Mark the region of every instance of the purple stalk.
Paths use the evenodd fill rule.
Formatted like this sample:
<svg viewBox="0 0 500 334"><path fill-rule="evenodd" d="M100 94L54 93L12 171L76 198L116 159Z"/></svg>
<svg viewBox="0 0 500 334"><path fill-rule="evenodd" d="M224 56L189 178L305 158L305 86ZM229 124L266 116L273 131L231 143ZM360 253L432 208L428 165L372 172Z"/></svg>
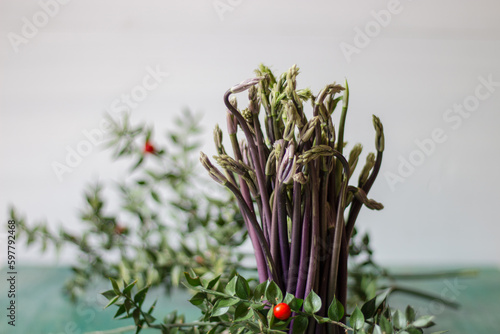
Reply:
<svg viewBox="0 0 500 334"><path fill-rule="evenodd" d="M326 169L327 158L323 157L317 161L323 166L320 190L321 191L320 198L320 219L321 239L320 260L321 258L320 271L319 296L325 301L328 295L328 274L330 269L331 249L331 239L329 238L328 227L328 213L327 207L328 203L327 200L328 194L329 174L327 168ZM324 302L321 307L318 314L322 316L326 316L326 310L328 306L326 302ZM317 326L317 331L322 327L327 325Z"/></svg>
<svg viewBox="0 0 500 334"><path fill-rule="evenodd" d="M269 279L269 272L263 251L258 239L255 229L249 221L249 217L243 215L244 222L246 227L255 252L256 263L259 279L261 283ZM241 194L249 208L253 216L255 216L255 213L253 209L253 203L250 196L249 189L244 179L239 175L238 180L241 192ZM229 181L236 187L238 186L234 177L233 173L226 171L229 177ZM241 212L243 211L240 203L238 203L239 208Z"/></svg>
<svg viewBox="0 0 500 334"><path fill-rule="evenodd" d="M258 238L260 244L266 258L268 267L271 273L272 278L278 286L282 287L283 285L281 278L278 274L276 268L277 268L274 262L269 249L269 246L266 241L263 233L254 215L252 215L251 211L238 189L231 182L226 182L225 186L229 188L233 192L240 204L243 209L242 213L246 214L254 228Z"/></svg>
<svg viewBox="0 0 500 334"><path fill-rule="evenodd" d="M281 253L281 248L279 236L279 224L278 220L279 212L277 209L278 205L277 203L278 199L278 195L277 194L280 187L278 178L276 178L276 183L273 200L273 208L274 208L272 217L271 230L271 236L270 240L271 254L278 268L278 272L281 276L283 273L283 267Z"/></svg>
<svg viewBox="0 0 500 334"><path fill-rule="evenodd" d="M243 217L245 218L245 222L251 242L255 252L256 263L258 272L259 280L261 283L269 279L269 272L266 263L265 257L261 246L258 240L257 234L255 229L249 221L247 217ZM255 216L255 212L253 210L253 204L250 196L249 189L242 177L240 175L239 179L239 183L242 195L243 198L248 206ZM243 211L241 205L240 207L240 211Z"/></svg>
<svg viewBox="0 0 500 334"><path fill-rule="evenodd" d="M261 227L263 230L264 235L268 244L270 244L270 237L268 229L266 229L263 222L264 222L263 212L262 207L262 199L260 195L260 191L255 192L257 193L253 192L252 194L254 198L257 205L261 223ZM238 145L242 147L241 149L242 153L241 154L243 163L244 163L254 169L253 166L251 158L249 162L248 151L248 146L245 147L247 148L243 148L244 146L242 145Z"/></svg>
<svg viewBox="0 0 500 334"><path fill-rule="evenodd" d="M311 215L311 203L310 192L306 191L309 189L306 185L306 189L304 199L305 205L303 218L301 238L300 249L300 260L299 265L297 269L298 273L297 287L295 296L298 298L303 299L305 298L305 290L307 275L309 267L309 261L308 261L310 246L310 237Z"/></svg>
<svg viewBox="0 0 500 334"><path fill-rule="evenodd" d="M327 239L328 231L328 213L327 206L328 186L329 176L328 171L322 171L321 185L320 188L321 193L320 198L320 220L321 234L326 242ZM323 250L323 257L329 250L326 246ZM323 158L319 160L326 160L326 158Z"/></svg>
<svg viewBox="0 0 500 334"><path fill-rule="evenodd" d="M270 230L271 218L272 216L269 201L269 197L266 188L265 178L263 169L257 167L261 166L259 154L254 142L252 134L248 126L246 121L240 113L233 106L229 100L229 96L233 93L229 89L224 95L224 102L229 111L235 116L239 123L247 139L247 143L255 166L255 170L259 188L262 199L262 207L263 211L262 213L263 219L262 223L264 229Z"/></svg>
<svg viewBox="0 0 500 334"><path fill-rule="evenodd" d="M320 160L316 160L309 163L310 170L312 201L312 221L311 242L311 246L308 276L306 286L305 295L307 296L312 289L313 291L316 286L318 273L318 264L320 255L320 251L318 247L321 229L320 222L320 218L319 187L319 174ZM320 146L321 140L321 131L318 123L315 127L315 144ZM317 115L317 110L315 107L312 114ZM309 329L311 329L310 325Z"/></svg>
<svg viewBox="0 0 500 334"><path fill-rule="evenodd" d="M264 254L258 240L257 234L252 226L248 221L248 219L245 219L245 223L247 227L252 244L255 251L255 255L257 268L258 271L259 281L261 283L269 279L269 271L266 262Z"/></svg>
<svg viewBox="0 0 500 334"><path fill-rule="evenodd" d="M344 233L342 239L340 254L340 259L338 271L338 276L337 291L336 295L338 300L343 304L341 305L346 305L347 299L348 268L349 244L347 237L347 233ZM341 321L345 323L346 318L345 314Z"/></svg>
<svg viewBox="0 0 500 334"><path fill-rule="evenodd" d="M318 186L318 174L317 161L313 161L308 165L312 167L310 174L312 186L311 185L312 203L312 220L311 243L311 248L309 258L309 269L307 277L307 281L305 291L305 297L315 288L319 256L319 250L318 246L320 233L319 197Z"/></svg>
<svg viewBox="0 0 500 334"><path fill-rule="evenodd" d="M257 269L258 269L259 281L262 282L267 280L269 276L269 272L266 263L264 254L258 240L257 235L254 228L246 217L245 222L255 253ZM240 148L238 143L236 131L236 126L232 123L230 119L232 116L228 113L228 130L232 145L233 153L237 161L242 160L242 156ZM249 188L244 179L239 175L239 184L241 193L246 203L255 216L255 213L252 200L250 195ZM239 210L242 211L241 205Z"/></svg>
<svg viewBox="0 0 500 334"><path fill-rule="evenodd" d="M334 237L330 271L329 275L330 279L328 284L330 288L327 301L331 303L335 294L338 280L338 274L339 258L343 232L345 231L344 218L345 203L347 194L348 178L350 174L348 163L339 151L333 153L340 163L341 161L344 171L344 179L341 185L341 190L339 196L339 204L337 210L337 214L335 232Z"/></svg>
<svg viewBox="0 0 500 334"><path fill-rule="evenodd" d="M291 246L289 267L288 276L287 287L286 291L294 295L295 295L297 289L298 281L298 273L300 261L301 243L301 235L300 235L302 227L301 214L302 201L301 194L301 185L298 181L294 181L293 188L293 206L292 225Z"/></svg>
<svg viewBox="0 0 500 334"><path fill-rule="evenodd" d="M278 215L277 220L279 232L279 241L281 253L281 257L282 271L285 285L287 284L288 276L290 251L289 247L288 234L287 220L286 203L286 186L282 185L275 190L275 196L277 196L277 209Z"/></svg>

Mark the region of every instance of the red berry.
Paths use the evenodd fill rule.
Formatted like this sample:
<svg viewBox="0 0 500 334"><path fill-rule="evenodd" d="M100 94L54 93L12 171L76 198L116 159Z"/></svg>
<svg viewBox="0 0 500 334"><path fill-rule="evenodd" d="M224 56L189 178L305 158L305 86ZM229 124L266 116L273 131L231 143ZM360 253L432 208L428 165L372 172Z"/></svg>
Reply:
<svg viewBox="0 0 500 334"><path fill-rule="evenodd" d="M286 320L290 317L291 313L291 310L289 306L285 303L280 303L274 307L274 315L277 319L282 320Z"/></svg>
<svg viewBox="0 0 500 334"><path fill-rule="evenodd" d="M144 148L144 152L147 153L154 153L155 151L155 149L153 145L148 141L145 144Z"/></svg>
<svg viewBox="0 0 500 334"><path fill-rule="evenodd" d="M116 225L114 229L114 232L117 234L122 235L120 234L125 234L128 230L128 228L123 226L117 225Z"/></svg>

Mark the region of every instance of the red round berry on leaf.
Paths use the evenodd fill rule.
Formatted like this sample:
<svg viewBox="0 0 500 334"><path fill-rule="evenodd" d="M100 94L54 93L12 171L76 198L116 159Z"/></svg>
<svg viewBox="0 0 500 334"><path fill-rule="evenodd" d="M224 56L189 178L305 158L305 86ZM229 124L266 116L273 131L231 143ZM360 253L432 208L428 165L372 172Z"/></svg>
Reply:
<svg viewBox="0 0 500 334"><path fill-rule="evenodd" d="M288 304L284 303L280 303L274 307L274 315L277 319L282 320L286 320L290 317L291 313L291 310Z"/></svg>
<svg viewBox="0 0 500 334"><path fill-rule="evenodd" d="M144 152L147 153L154 153L155 151L155 149L153 145L148 141L146 141L144 148Z"/></svg>

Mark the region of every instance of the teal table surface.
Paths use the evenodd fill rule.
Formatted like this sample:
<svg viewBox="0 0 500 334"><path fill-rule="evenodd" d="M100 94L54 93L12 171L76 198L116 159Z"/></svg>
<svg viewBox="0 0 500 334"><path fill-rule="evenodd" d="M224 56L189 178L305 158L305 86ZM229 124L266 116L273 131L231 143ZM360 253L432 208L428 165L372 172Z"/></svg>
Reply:
<svg viewBox="0 0 500 334"><path fill-rule="evenodd" d="M114 329L132 325L132 320L116 320L112 318L117 307L103 308L108 301L99 293L109 289L108 282L101 281L94 284L84 299L73 304L62 292L61 287L71 274L69 268L41 267L18 268L16 280L16 311L15 328L7 323L11 320L7 317L10 299L8 297L9 283L6 269L1 269L0 302L1 311L0 334L83 334ZM398 293L390 298L390 305L404 308L410 303L419 313L435 315L437 325L428 333L439 330L447 330L456 334L485 334L500 333L500 270L492 268L479 269L479 275L472 278L444 278L428 280L401 281L401 285L420 289L459 303L461 307L457 310L444 307L441 303L435 300L423 300ZM189 297L185 291L178 291L167 297L160 291L153 290L148 295L145 305L149 306L158 296L158 302L154 315L160 319L168 313L174 310L186 315L188 321L196 319L200 315L196 308L186 301ZM142 333L160 333L151 329ZM133 333L132 330L122 333Z"/></svg>

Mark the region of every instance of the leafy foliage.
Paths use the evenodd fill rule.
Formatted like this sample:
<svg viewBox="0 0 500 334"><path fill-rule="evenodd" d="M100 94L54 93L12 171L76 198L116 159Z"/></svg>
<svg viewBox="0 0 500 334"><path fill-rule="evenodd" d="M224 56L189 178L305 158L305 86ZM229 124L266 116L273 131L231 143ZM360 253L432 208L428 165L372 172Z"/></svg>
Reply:
<svg viewBox="0 0 500 334"><path fill-rule="evenodd" d="M342 304L336 299L329 305L327 317L318 314L323 304L318 295L313 291L303 300L287 294L284 299L275 282L271 281L256 284L252 281L248 282L243 276L236 274L230 278L227 285L220 276L208 279L185 272L186 285L195 292L190 302L201 310L202 315L198 322L186 323L182 317L176 318L176 315L169 315L161 322L156 321L151 312L155 304L146 311L142 309L146 287L134 294L135 281L119 289L116 282L112 280L113 289L102 293L109 301L108 306L114 304L119 308L114 317L133 318L137 326L137 334L145 326L158 329L163 333L286 333L290 330L295 334L306 333L309 321L341 327L343 331L362 334L396 333L403 334L423 333L423 329L433 326L433 316L421 316L416 318L415 312L409 305L405 312L389 308L387 300L391 291L383 291L360 307L355 307L351 314L347 314L349 320L347 325L339 321L344 315ZM277 319L273 313L273 307L282 301L290 306L293 316L284 321Z"/></svg>
<svg viewBox="0 0 500 334"><path fill-rule="evenodd" d="M85 203L79 218L83 224L82 232L75 233L61 224L57 232L51 232L46 223L28 224L17 209L11 208L11 218L18 222L18 234L28 245L39 244L44 252L50 245L59 250L63 247L77 247L79 263L72 267L74 274L66 285L66 289L74 297L83 292L93 279L100 277L137 281L137 286L160 285L168 290L179 285L183 271L193 268L198 275L210 272L217 274L228 273L237 268L244 255L234 250L246 240L242 217L229 193L211 190L210 194L203 190L205 180L197 170L199 166L194 154L199 147L198 136L201 132L199 118L187 111L175 121L176 129L167 133L166 150L156 143L154 153L144 152L143 147L145 142L154 142L152 129L142 124L132 125L128 117L115 121L111 119L113 131L108 144L114 151L114 157L133 161L132 175L112 189L121 200L120 208L113 210L108 208L112 203L106 199L104 186L100 184L93 185L84 193Z"/></svg>

